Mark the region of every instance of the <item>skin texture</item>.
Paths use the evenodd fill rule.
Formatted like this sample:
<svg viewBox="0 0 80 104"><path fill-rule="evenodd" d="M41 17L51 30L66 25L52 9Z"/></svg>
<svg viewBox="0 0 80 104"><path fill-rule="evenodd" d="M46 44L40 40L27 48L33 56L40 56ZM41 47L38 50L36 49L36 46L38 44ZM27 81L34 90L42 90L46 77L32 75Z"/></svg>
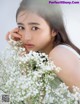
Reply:
<svg viewBox="0 0 80 104"><path fill-rule="evenodd" d="M80 61L78 57L71 51L70 50L65 48L66 47L60 47L60 45L56 46L53 50L53 42L56 35L56 32L53 30L51 31L49 26L47 22L41 17L38 15L34 13L28 12L20 12L17 18L17 20L18 28L17 28L10 32L10 33L14 38L16 40L21 40L23 42L24 46L28 52L31 50L35 51L39 51L44 52L49 55L49 58L53 60L56 66L59 66L62 70L58 73L56 73L60 79L68 85L70 89L71 89L73 85L78 86L80 89ZM7 40L9 36L9 32L6 37L7 37Z"/></svg>
<svg viewBox="0 0 80 104"><path fill-rule="evenodd" d="M76 56L78 55L76 55L71 51L70 50L65 48L66 47L60 47L59 45L53 49L49 54L49 57L54 61L55 65L60 67L62 70L58 73L56 73L60 79L68 85L70 90L71 90L73 85L79 87L80 89L80 59Z"/></svg>

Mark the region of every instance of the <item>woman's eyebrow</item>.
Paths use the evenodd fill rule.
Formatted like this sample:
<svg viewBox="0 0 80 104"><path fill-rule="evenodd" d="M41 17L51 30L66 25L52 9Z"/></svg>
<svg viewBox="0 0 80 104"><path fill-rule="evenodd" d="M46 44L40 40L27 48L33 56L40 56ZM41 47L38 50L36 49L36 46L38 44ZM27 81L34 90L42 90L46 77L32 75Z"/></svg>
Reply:
<svg viewBox="0 0 80 104"><path fill-rule="evenodd" d="M28 25L41 25L39 23L33 22L29 22ZM18 23L16 24L24 26L24 24L22 23Z"/></svg>
<svg viewBox="0 0 80 104"><path fill-rule="evenodd" d="M24 24L22 23L18 23L16 24L24 26Z"/></svg>

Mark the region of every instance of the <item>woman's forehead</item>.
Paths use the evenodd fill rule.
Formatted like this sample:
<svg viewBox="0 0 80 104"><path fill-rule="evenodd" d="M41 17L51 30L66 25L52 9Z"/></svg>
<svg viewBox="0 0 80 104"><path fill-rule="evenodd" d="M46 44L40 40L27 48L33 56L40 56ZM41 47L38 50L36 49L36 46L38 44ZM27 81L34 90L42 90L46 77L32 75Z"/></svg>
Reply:
<svg viewBox="0 0 80 104"><path fill-rule="evenodd" d="M41 23L45 23L47 22L43 19L45 18L43 18L36 13L24 11L23 11L19 13L17 18L17 22L26 22L24 21L28 22L26 21L30 22L28 21L32 22L31 21L40 23L43 22Z"/></svg>

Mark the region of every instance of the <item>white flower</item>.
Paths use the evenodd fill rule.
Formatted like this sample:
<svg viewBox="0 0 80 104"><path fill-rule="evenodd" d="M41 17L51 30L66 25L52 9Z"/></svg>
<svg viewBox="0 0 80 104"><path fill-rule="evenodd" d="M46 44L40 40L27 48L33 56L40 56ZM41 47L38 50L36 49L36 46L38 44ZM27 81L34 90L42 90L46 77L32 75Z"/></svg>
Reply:
<svg viewBox="0 0 80 104"><path fill-rule="evenodd" d="M55 65L53 61L51 61L45 53L36 52L30 51L30 53L26 54L25 49L20 47L20 44L22 44L18 42L16 43L12 41L14 40L11 40L12 46L9 50L9 48L3 52L2 56L0 56L0 69L1 77L3 81L2 85L0 84L1 85L0 88L3 92L7 92L10 96L10 102L13 104L22 104L21 101L22 101L26 104L42 104L40 103L47 104L52 104L50 103L59 104L63 104L64 101L64 104L78 104L78 100L80 99L80 89L76 87L73 87L73 93L72 93L68 90L68 86L64 85L66 84L62 82L61 81L54 72L54 70L58 72L62 69L61 68L56 66ZM21 53L24 52L24 53L22 56Z"/></svg>

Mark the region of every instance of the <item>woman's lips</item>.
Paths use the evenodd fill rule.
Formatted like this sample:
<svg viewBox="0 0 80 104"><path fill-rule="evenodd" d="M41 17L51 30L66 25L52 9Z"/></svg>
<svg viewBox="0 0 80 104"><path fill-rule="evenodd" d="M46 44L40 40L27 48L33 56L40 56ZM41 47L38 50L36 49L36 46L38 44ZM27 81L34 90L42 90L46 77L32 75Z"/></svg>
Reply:
<svg viewBox="0 0 80 104"><path fill-rule="evenodd" d="M25 44L24 46L27 48L33 48L35 46L32 44Z"/></svg>

